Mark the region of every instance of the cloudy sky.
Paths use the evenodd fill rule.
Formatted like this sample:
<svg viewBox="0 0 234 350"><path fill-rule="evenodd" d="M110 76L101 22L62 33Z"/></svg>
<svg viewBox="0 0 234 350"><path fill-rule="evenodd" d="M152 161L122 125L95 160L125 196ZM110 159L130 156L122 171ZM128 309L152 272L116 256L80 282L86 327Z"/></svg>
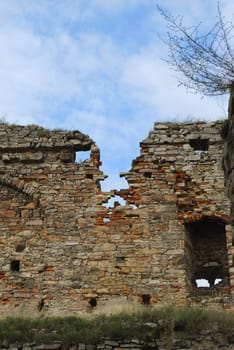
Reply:
<svg viewBox="0 0 234 350"><path fill-rule="evenodd" d="M206 98L188 93L184 88L178 86L175 74L162 59L167 53L167 49L159 38L165 31L165 24L157 11L156 4L162 6L175 15L182 14L188 26L202 21L205 26L214 23L217 10L216 0L28 0L0 0L0 116L9 122L24 124L37 124L50 128L77 129L89 135L100 146L103 165L102 169L110 178L102 185L103 189L125 187L118 174L129 169L132 161L139 153L139 142L146 137L156 121L181 121L194 119L214 120L226 117L227 103L226 98ZM221 0L222 13L228 18L234 14L234 0Z"/></svg>

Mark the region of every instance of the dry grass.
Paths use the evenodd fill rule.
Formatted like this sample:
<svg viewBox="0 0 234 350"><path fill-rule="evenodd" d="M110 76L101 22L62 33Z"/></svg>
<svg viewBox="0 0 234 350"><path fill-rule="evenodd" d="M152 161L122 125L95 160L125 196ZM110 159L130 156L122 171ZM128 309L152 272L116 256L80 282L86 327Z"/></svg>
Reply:
<svg viewBox="0 0 234 350"><path fill-rule="evenodd" d="M143 341L148 338L157 339L163 335L170 335L174 329L176 331L181 331L185 333L198 332L205 329L211 329L214 325L224 331L228 332L234 329L234 315L223 312L218 312L196 308L180 309L176 309L172 307L165 307L160 309L156 309L146 308L136 312L130 313L121 313L110 316L101 315L89 320L76 317L52 318L48 318L44 317L35 319L25 318L7 318L0 321L0 342L7 341L10 343L17 342L34 342L41 343L59 341L66 344L83 342L84 343L95 344L105 337L122 339L135 337Z"/></svg>

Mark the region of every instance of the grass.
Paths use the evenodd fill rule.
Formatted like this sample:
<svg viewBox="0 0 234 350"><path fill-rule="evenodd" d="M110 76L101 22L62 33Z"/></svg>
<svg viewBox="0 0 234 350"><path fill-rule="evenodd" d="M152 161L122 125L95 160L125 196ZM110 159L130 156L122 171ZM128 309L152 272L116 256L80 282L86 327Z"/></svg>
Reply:
<svg viewBox="0 0 234 350"><path fill-rule="evenodd" d="M52 343L50 342L59 341L65 344L78 343L94 344L99 342L103 338L107 337L112 339L119 338L136 338L140 340L157 339L164 335L171 335L173 330L185 333L192 333L207 329L211 329L215 326L226 332L234 331L234 315L228 313L196 308L180 309L176 309L172 307L165 307L157 309L146 308L132 314L122 313L116 315L108 316L101 315L88 320L77 317L51 318L44 317L35 319L13 318L7 318L0 321L0 343L7 341L8 343L21 342Z"/></svg>

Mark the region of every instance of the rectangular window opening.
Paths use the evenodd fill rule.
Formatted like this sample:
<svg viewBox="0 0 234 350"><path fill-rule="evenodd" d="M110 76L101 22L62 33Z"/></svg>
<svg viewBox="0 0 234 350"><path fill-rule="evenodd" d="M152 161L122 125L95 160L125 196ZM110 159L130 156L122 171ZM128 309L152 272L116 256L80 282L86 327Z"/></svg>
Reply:
<svg viewBox="0 0 234 350"><path fill-rule="evenodd" d="M90 150L88 151L77 151L75 154L75 162L79 164L84 162L90 159Z"/></svg>
<svg viewBox="0 0 234 350"><path fill-rule="evenodd" d="M193 139L189 140L189 143L190 145L193 149L196 154L207 153L208 153L209 143L209 139L203 139L197 138L199 139Z"/></svg>

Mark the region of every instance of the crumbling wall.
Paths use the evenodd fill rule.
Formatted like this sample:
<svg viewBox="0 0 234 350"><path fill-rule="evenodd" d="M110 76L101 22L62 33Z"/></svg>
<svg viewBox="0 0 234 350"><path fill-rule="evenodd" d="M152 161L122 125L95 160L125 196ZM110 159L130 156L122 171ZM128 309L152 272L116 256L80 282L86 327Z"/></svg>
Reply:
<svg viewBox="0 0 234 350"><path fill-rule="evenodd" d="M220 135L221 123L217 123L157 124L141 144L141 153L133 162L130 171L120 174L128 180L129 189L101 191L101 182L106 177L99 168L101 164L99 151L93 140L77 131L48 130L35 126L23 126L0 125L1 144L0 149L0 229L2 253L0 260L0 299L2 315L16 314L35 315L42 312L49 315L74 314L89 312L110 312L128 307L134 308L141 304L155 304L170 303L181 305L200 303L230 308L232 303L230 279L233 260L233 251L229 218L229 202L225 195L221 165L223 145ZM198 288L195 283L197 277L212 278L221 280L219 284L211 284L209 288ZM127 204L121 205L116 201L113 206L108 207L108 198L121 196ZM78 163L80 151L88 151L87 160ZM216 227L214 236L212 236L212 227ZM222 254L216 254L220 246Z"/></svg>

